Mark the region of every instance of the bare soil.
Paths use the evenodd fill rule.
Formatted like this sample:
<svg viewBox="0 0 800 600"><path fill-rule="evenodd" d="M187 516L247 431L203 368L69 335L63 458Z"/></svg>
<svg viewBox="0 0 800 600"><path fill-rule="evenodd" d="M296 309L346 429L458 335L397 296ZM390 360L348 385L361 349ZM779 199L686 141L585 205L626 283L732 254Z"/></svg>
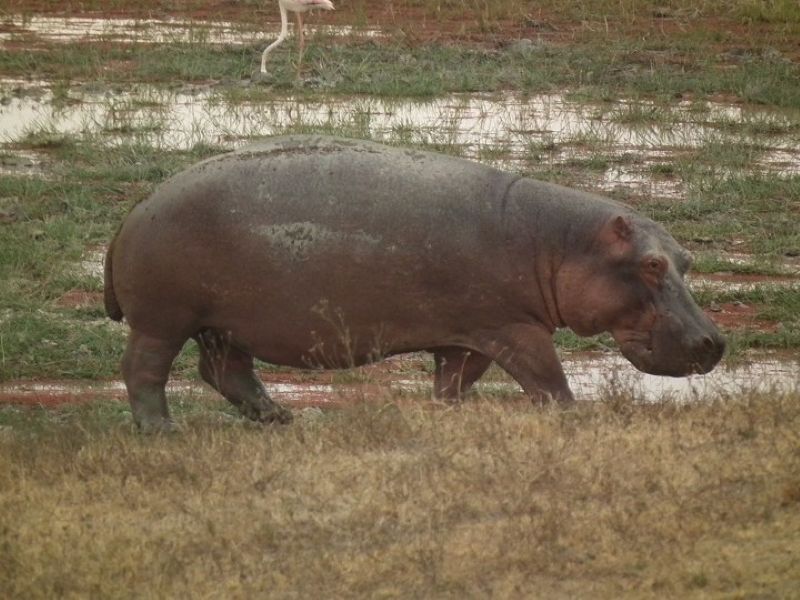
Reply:
<svg viewBox="0 0 800 600"><path fill-rule="evenodd" d="M473 43L478 45L501 46L522 38L536 39L553 44L566 44L588 36L602 35L635 39L657 36L667 39L674 36L708 35L714 31L718 40L714 46L722 53L733 50L732 59L752 48L762 48L766 40L787 59L800 61L800 40L792 36L783 35L775 24L757 22L744 24L733 19L680 14L666 9L656 10L651 14L622 20L580 21L567 18L557 10L539 7L532 13L512 19L500 19L482 24L473 11L446 11L431 17L431 10L407 7L390 2L361 3L340 3L335 11L320 11L310 18L310 22L340 25L364 24L402 33L409 44L452 41L460 44ZM108 8L101 11L86 8L87 4L54 2L47 0L8 0L2 3L8 13L36 13L57 16L104 18L187 18L199 20L273 24L279 22L279 14L274 2L253 3L234 0L212 0L200 3L193 0L174 1L146 0L121 7ZM642 63L649 64L684 62L679 53L642 54Z"/></svg>
<svg viewBox="0 0 800 600"><path fill-rule="evenodd" d="M56 300L56 305L63 308L79 308L98 307L102 306L103 300L103 296L102 292L89 292L81 290L70 290Z"/></svg>
<svg viewBox="0 0 800 600"><path fill-rule="evenodd" d="M712 310L707 310L706 313L718 326L726 330L744 330L774 333L778 328L778 323L764 319L759 318L758 314L762 311L764 307L759 305L738 303L734 302L721 304Z"/></svg>

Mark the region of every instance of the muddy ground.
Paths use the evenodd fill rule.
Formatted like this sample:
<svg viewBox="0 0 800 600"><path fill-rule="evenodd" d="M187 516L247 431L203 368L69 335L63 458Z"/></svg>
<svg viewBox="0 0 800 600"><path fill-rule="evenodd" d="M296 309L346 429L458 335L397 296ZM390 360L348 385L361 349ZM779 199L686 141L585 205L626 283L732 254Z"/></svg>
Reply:
<svg viewBox="0 0 800 600"><path fill-rule="evenodd" d="M387 31L400 30L414 43L443 40L459 43L472 43L488 45L504 45L522 38L539 39L556 44L567 44L585 35L611 34L635 38L656 35L667 37L695 32L716 37L714 47L720 51L745 53L748 47L760 47L765 40L795 60L800 59L800 42L791 36L781 35L781 24L738 17L729 9L720 10L718 14L704 14L697 10L669 6L670 3L646 3L637 13L620 15L599 8L576 19L576 10L566 10L563 3L520 3L511 10L489 19L462 3L448 3L362 2L345 0L336 3L337 9L318 19L332 25L374 27ZM277 8L270 2L228 0L199 2L194 0L167 2L152 0L134 3L122 2L72 2L68 4L46 0L6 0L1 4L8 14L37 14L63 17L157 19L180 18L204 22L225 21L246 24L262 24L268 30L279 22Z"/></svg>

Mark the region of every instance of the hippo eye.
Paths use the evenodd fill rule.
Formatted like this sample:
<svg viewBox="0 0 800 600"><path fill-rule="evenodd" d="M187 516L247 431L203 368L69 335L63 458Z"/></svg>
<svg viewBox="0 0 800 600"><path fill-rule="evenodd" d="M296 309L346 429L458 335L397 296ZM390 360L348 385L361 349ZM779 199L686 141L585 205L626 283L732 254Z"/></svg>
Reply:
<svg viewBox="0 0 800 600"><path fill-rule="evenodd" d="M666 262L663 258L655 256L651 256L644 259L643 264L644 269L648 276L653 277L657 279L661 279L667 271L667 266Z"/></svg>

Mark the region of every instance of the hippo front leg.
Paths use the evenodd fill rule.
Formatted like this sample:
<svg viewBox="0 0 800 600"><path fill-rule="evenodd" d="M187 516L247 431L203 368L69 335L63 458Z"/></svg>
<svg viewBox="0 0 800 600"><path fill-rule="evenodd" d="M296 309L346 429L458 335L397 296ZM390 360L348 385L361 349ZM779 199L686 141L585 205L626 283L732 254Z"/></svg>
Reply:
<svg viewBox="0 0 800 600"><path fill-rule="evenodd" d="M482 352L496 362L521 385L525 393L535 401L544 401L552 398L564 406L575 401L567 381L560 361L556 353L551 334L545 327L533 324L515 324L495 331L483 332L478 336L478 345Z"/></svg>
<svg viewBox="0 0 800 600"><path fill-rule="evenodd" d="M122 372L128 393L134 421L141 431L146 433L170 432L176 427L169 414L165 393L165 388L172 363L184 343L154 338L132 328L122 362Z"/></svg>

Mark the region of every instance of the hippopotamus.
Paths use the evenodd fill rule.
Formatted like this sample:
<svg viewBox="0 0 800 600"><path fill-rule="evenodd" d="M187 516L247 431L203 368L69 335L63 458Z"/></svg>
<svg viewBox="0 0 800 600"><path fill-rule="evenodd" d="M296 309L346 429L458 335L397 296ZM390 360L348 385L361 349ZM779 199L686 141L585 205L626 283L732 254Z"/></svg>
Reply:
<svg viewBox="0 0 800 600"><path fill-rule="evenodd" d="M463 159L417 150L333 137L297 135L273 138L202 161L170 178L129 213L109 247L105 263L105 310L113 320L126 319L131 329L121 366L135 421L142 429L159 431L172 428L164 390L172 362L189 338L199 342L201 377L250 418L262 422L289 422L292 413L271 399L253 369L254 357L279 366L346 369L400 353L427 351L434 355L434 396L452 400L461 398L494 361L512 376L530 398L569 404L574 400L551 338L557 328L569 328L582 337L610 331L623 355L640 371L678 377L710 371L721 358L726 343L717 328L694 302L683 280L692 258L660 225L618 202L594 194L528 178Z"/></svg>

